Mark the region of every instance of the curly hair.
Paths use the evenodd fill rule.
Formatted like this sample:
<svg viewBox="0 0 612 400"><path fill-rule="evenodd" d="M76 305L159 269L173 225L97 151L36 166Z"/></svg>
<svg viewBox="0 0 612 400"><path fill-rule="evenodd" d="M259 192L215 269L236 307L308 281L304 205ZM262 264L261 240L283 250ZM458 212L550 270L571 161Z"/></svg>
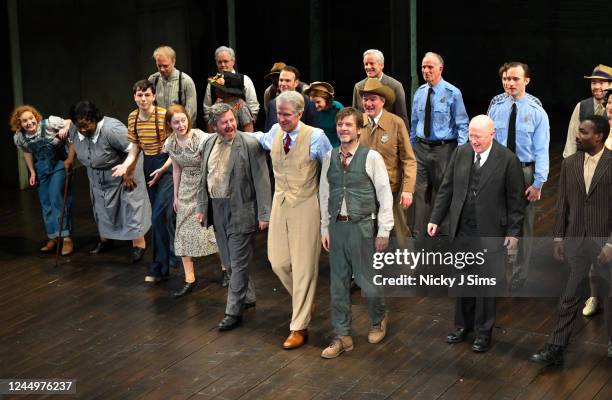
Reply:
<svg viewBox="0 0 612 400"><path fill-rule="evenodd" d="M40 112L34 107L26 104L16 107L13 111L11 115L9 124L13 132L18 132L22 130L20 118L23 113L28 111L32 113L39 124L42 120L42 116Z"/></svg>

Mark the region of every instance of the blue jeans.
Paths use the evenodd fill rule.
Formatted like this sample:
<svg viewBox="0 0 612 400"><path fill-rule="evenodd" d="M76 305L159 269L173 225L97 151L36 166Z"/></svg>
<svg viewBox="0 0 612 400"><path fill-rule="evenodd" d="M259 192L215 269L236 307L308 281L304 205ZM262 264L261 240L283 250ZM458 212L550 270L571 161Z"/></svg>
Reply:
<svg viewBox="0 0 612 400"><path fill-rule="evenodd" d="M159 277L164 277L169 275L169 267L170 263L180 266L182 264L180 260L174 253L174 248L175 226L173 204L173 189L172 166L162 176L154 186L147 189L152 209L152 231L153 253L153 260L149 267L149 275ZM159 154L157 155L144 155L143 165L146 180L150 180L150 174L164 164L168 156L167 154Z"/></svg>
<svg viewBox="0 0 612 400"><path fill-rule="evenodd" d="M35 165L38 183L38 192L45 228L49 239L56 239L59 235L60 228L59 228L63 203L63 199L65 176L65 169L62 161L58 160L55 165L46 162L37 162ZM72 187L70 186L67 196L66 203L66 208L61 235L63 237L69 236L72 229Z"/></svg>

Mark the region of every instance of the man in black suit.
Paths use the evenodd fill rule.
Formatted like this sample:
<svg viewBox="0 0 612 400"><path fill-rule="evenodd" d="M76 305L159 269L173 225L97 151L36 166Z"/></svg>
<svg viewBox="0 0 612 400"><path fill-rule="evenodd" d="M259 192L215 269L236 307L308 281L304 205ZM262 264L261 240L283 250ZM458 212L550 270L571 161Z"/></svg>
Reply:
<svg viewBox="0 0 612 400"><path fill-rule="evenodd" d="M446 169L443 182L437 195L427 232L431 236L438 234L438 227L447 215L449 215L449 239L456 251L464 251L463 244L467 244L469 250L486 251L486 260L484 266L478 267L484 272L502 278L505 250L512 250L516 249L524 216L525 202L523 195L524 181L521 165L515 154L494 140L495 129L493 120L482 114L472 119L469 125L469 142L456 148ZM484 352L489 349L495 318L495 287L487 288L469 288L470 293L481 294L477 297L457 297L455 309L455 322L456 330L447 336L447 342L452 344L464 341L468 333L474 329L475 335L472 350L476 352Z"/></svg>
<svg viewBox="0 0 612 400"><path fill-rule="evenodd" d="M595 272L599 276L598 283L602 284L601 290L608 336L607 356L612 358L612 303L609 292L610 288L610 271L612 256L612 152L604 146L610 127L606 117L591 115L582 121L576 135L577 152L563 160L559 180L559 196L556 208L557 212L554 234L553 257L559 261L567 261L570 270L567 284L560 301L558 319L547 345L530 357L530 361L551 365L558 365L562 363L564 350L568 344L576 315L582 301L589 293L588 275L591 264L595 265Z"/></svg>

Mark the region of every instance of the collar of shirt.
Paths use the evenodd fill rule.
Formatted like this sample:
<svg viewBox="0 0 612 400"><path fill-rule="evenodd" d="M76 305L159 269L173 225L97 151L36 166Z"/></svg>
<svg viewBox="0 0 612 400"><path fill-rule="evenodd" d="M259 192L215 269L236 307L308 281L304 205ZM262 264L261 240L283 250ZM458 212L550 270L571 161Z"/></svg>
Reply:
<svg viewBox="0 0 612 400"><path fill-rule="evenodd" d="M96 130L94 134L91 138L90 140L95 144L96 144L100 134L102 126L104 125L104 118L97 123L97 125ZM78 133L79 140L82 141L85 139L85 136L80 133Z"/></svg>
<svg viewBox="0 0 612 400"><path fill-rule="evenodd" d="M480 166L482 167L488 158L489 155L493 144L493 142L491 142L491 143L487 149L481 153L480 154ZM473 162L475 163L476 161L476 157L477 153L474 154Z"/></svg>
<svg viewBox="0 0 612 400"><path fill-rule="evenodd" d="M372 119L374 123L374 126L378 125L379 122L384 110L384 108Z"/></svg>
<svg viewBox="0 0 612 400"><path fill-rule="evenodd" d="M225 144L229 146L231 146L232 145L235 138L233 138L230 140L225 140L220 134L218 137L219 140L218 140L220 144Z"/></svg>
<svg viewBox="0 0 612 400"><path fill-rule="evenodd" d="M177 69L175 67L172 73L168 79L167 77L167 79L160 74L160 77L164 80L168 82L176 80L178 80L179 75L180 71Z"/></svg>
<svg viewBox="0 0 612 400"><path fill-rule="evenodd" d="M441 78L439 82L436 84L432 86L428 84L427 83L428 88L432 88L433 89L433 93L436 94L443 88L445 87L445 82L443 78Z"/></svg>
<svg viewBox="0 0 612 400"><path fill-rule="evenodd" d="M596 165L597 165L603 154L605 147L605 145L598 153L592 156L586 152L585 153L584 165L585 165L590 161L591 161Z"/></svg>
<svg viewBox="0 0 612 400"><path fill-rule="evenodd" d="M302 121L298 121L298 123L296 127L293 131L289 132L285 132L283 131L283 135L282 137L283 143L285 139L287 134L290 136L291 140L291 144L295 143L297 135L298 135L301 125ZM282 129L279 124L279 129Z"/></svg>

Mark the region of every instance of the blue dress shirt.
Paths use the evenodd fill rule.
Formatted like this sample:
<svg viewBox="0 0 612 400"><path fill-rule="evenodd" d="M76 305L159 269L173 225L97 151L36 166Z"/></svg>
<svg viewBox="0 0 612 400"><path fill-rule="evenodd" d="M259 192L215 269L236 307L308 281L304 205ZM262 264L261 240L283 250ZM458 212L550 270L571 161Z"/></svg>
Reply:
<svg viewBox="0 0 612 400"><path fill-rule="evenodd" d="M431 124L432 130L429 139L424 134L425 108L429 86L428 84L421 85L414 94L411 119L410 136L411 143L414 145L417 137L433 141L440 140L457 140L459 146L467 142L469 120L462 97L461 91L451 84L442 79L433 87L433 92L431 100L431 107L432 113Z"/></svg>
<svg viewBox="0 0 612 400"><path fill-rule="evenodd" d="M310 146L310 156L311 160L318 159L322 164L326 154L332 149L332 147L329 140L323 131L318 128L313 128ZM277 123L275 123L268 132L254 132L253 135L264 149L270 151L271 149L274 138L281 126ZM297 136L303 122L299 122L295 129L288 133L283 133L282 140L284 141L287 134L289 134L291 141L289 148L291 149L296 142Z"/></svg>
<svg viewBox="0 0 612 400"><path fill-rule="evenodd" d="M546 181L549 173L549 152L550 130L548 117L544 109L529 96L524 96L516 102L510 95L499 99L489 107L488 116L494 120L496 132L495 136L497 141L507 147L508 124L513 102L517 104L516 131L516 155L521 162L535 162L533 186L540 189Z"/></svg>

